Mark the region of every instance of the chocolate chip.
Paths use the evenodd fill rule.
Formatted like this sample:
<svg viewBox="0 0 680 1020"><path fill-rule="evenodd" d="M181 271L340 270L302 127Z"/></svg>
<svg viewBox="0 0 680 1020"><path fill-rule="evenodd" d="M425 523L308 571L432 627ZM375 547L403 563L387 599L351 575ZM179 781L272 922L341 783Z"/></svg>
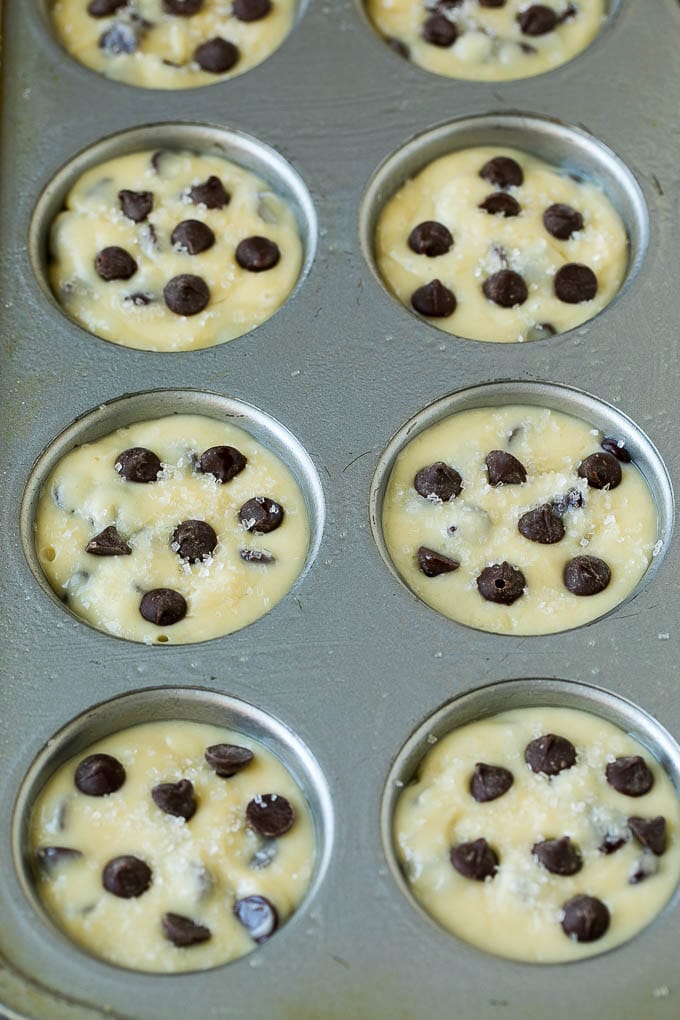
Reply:
<svg viewBox="0 0 680 1020"><path fill-rule="evenodd" d="M276 530L284 520L284 510L281 505L267 497L257 496L243 504L239 512L239 518L245 530L258 534L265 534Z"/></svg>
<svg viewBox="0 0 680 1020"><path fill-rule="evenodd" d="M530 36L541 36L553 31L559 23L559 18L557 14L553 9L541 4L535 4L517 14L517 20L523 33Z"/></svg>
<svg viewBox="0 0 680 1020"><path fill-rule="evenodd" d="M248 826L262 836L268 838L275 838L283 835L289 831L295 822L295 813L293 807L285 797L275 794L265 794L254 797L246 806L246 819Z"/></svg>
<svg viewBox="0 0 680 1020"><path fill-rule="evenodd" d="M614 456L620 461L624 463L629 463L633 460L625 446L624 442L611 437L605 437L601 442L601 446L604 451Z"/></svg>
<svg viewBox="0 0 680 1020"><path fill-rule="evenodd" d="M161 461L154 452L147 448L128 448L118 455L114 466L116 471L125 481L141 484L155 482L162 469Z"/></svg>
<svg viewBox="0 0 680 1020"><path fill-rule="evenodd" d="M521 207L518 201L512 196L504 192L497 192L488 196L478 207L483 210L492 215L501 215L504 217L514 217L519 215L521 211Z"/></svg>
<svg viewBox="0 0 680 1020"><path fill-rule="evenodd" d="M136 261L126 250L118 246L110 246L99 251L95 258L95 269L99 277L105 281L124 280L130 279L136 272L138 268Z"/></svg>
<svg viewBox="0 0 680 1020"><path fill-rule="evenodd" d="M598 899L587 895L577 895L566 902L563 906L563 917L561 925L565 933L574 940L580 942L593 942L602 937L608 929L610 920L610 914L604 903Z"/></svg>
<svg viewBox="0 0 680 1020"><path fill-rule="evenodd" d="M163 0L163 8L164 12L172 15L188 17L197 14L202 8L205 0Z"/></svg>
<svg viewBox="0 0 680 1020"><path fill-rule="evenodd" d="M447 48L451 46L456 42L459 33L457 26L444 15L439 13L433 13L424 22L422 28L422 36L424 40L432 45L443 48Z"/></svg>
<svg viewBox="0 0 680 1020"><path fill-rule="evenodd" d="M453 236L446 226L436 221L423 221L412 230L408 238L408 244L413 252L432 258L446 254L453 247L454 241Z"/></svg>
<svg viewBox="0 0 680 1020"><path fill-rule="evenodd" d="M272 936L277 929L279 921L277 911L270 901L263 896L251 895L236 901L234 905L234 913L239 922L247 929L252 939L259 944L263 943Z"/></svg>
<svg viewBox="0 0 680 1020"><path fill-rule="evenodd" d="M269 15L272 9L272 5L271 0L234 0L233 7L233 13L236 18L244 22L251 22L259 20Z"/></svg>
<svg viewBox="0 0 680 1020"><path fill-rule="evenodd" d="M236 259L240 267L250 272L257 273L270 270L277 265L280 260L280 251L276 243L264 237L258 236L252 236L241 241L236 248Z"/></svg>
<svg viewBox="0 0 680 1020"><path fill-rule="evenodd" d="M193 316L203 311L210 301L210 291L204 280L200 277L188 274L181 274L171 279L166 285L163 292L166 305L174 313L180 316Z"/></svg>
<svg viewBox="0 0 680 1020"><path fill-rule="evenodd" d="M612 454L608 452L597 452L584 459L577 468L579 476L586 479L590 487L598 489L614 489L622 482L622 471L618 459Z"/></svg>
<svg viewBox="0 0 680 1020"><path fill-rule="evenodd" d="M546 870L553 874L564 876L574 875L580 871L583 865L581 855L577 846L573 844L568 836L536 843L532 848L532 852Z"/></svg>
<svg viewBox="0 0 680 1020"><path fill-rule="evenodd" d="M628 825L635 838L644 848L649 850L657 856L664 855L666 848L666 820L662 815L651 819L645 819L634 816L628 819Z"/></svg>
<svg viewBox="0 0 680 1020"><path fill-rule="evenodd" d="M165 783L159 784L152 788L151 795L154 802L164 813L177 817L181 817L188 821L194 816L197 807L193 784L189 780L183 779L175 783Z"/></svg>
<svg viewBox="0 0 680 1020"><path fill-rule="evenodd" d="M116 22L99 37L98 45L104 52L115 55L135 53L139 40L139 34L132 25Z"/></svg>
<svg viewBox="0 0 680 1020"><path fill-rule="evenodd" d="M486 162L479 172L479 176L496 187L503 188L522 186L524 179L522 167L512 158L503 156L497 156Z"/></svg>
<svg viewBox="0 0 680 1020"><path fill-rule="evenodd" d="M216 773L221 778L231 778L250 764L254 758L254 754L250 749L237 745L223 743L210 746L206 749L204 756L207 763Z"/></svg>
<svg viewBox="0 0 680 1020"><path fill-rule="evenodd" d="M213 475L217 481L223 484L228 482L245 469L247 462L246 457L236 448L229 446L217 446L204 451L198 462L198 470L203 473Z"/></svg>
<svg viewBox="0 0 680 1020"><path fill-rule="evenodd" d="M87 9L88 14L92 17L97 18L107 17L113 14L119 9L127 5L128 0L90 0Z"/></svg>
<svg viewBox="0 0 680 1020"><path fill-rule="evenodd" d="M568 739L561 736L550 733L533 740L527 744L524 753L524 759L533 772L553 776L571 768L576 762L576 751L574 746Z"/></svg>
<svg viewBox="0 0 680 1020"><path fill-rule="evenodd" d="M493 302L503 308L512 308L521 305L528 299L528 288L522 276L512 270L504 269L493 274L484 281L482 288L484 295Z"/></svg>
<svg viewBox="0 0 680 1020"><path fill-rule="evenodd" d="M431 318L446 318L453 314L457 306L457 299L451 290L442 284L440 280L435 279L413 291L411 298L412 307L421 315Z"/></svg>
<svg viewBox="0 0 680 1020"><path fill-rule="evenodd" d="M460 566L459 562L448 557L441 553L423 546L417 550L417 562L422 573L431 578L457 570Z"/></svg>
<svg viewBox="0 0 680 1020"><path fill-rule="evenodd" d="M450 849L450 861L454 868L464 877L478 881L482 881L489 877L493 877L498 869L499 859L496 853L484 838L480 838L473 841L462 843Z"/></svg>
<svg viewBox="0 0 680 1020"><path fill-rule="evenodd" d="M633 885L640 883L658 872L659 863L655 856L645 852L637 863L634 870L630 876L629 883Z"/></svg>
<svg viewBox="0 0 680 1020"><path fill-rule="evenodd" d="M47 846L37 848L36 853L36 859L43 873L50 874L58 867L62 864L71 863L83 857L82 852L73 848L58 846Z"/></svg>
<svg viewBox="0 0 680 1020"><path fill-rule="evenodd" d="M571 510L582 508L585 504L585 500L582 492L578 489L572 488L563 496L559 497L552 502L552 507L556 513L563 514Z"/></svg>
<svg viewBox="0 0 680 1020"><path fill-rule="evenodd" d="M479 6L489 8L499 8L505 6L507 0L478 0Z"/></svg>
<svg viewBox="0 0 680 1020"><path fill-rule="evenodd" d="M145 307L154 302L153 296L147 293L138 292L133 294L129 295L124 298L125 302L130 302L136 307Z"/></svg>
<svg viewBox="0 0 680 1020"><path fill-rule="evenodd" d="M189 196L194 205L204 205L209 209L218 209L227 206L230 201L230 196L217 176L212 175L203 183L193 186L189 192Z"/></svg>
<svg viewBox="0 0 680 1020"><path fill-rule="evenodd" d="M211 937L210 929L193 921L189 918L175 913L166 913L162 918L161 922L165 937L177 947L183 948L208 941Z"/></svg>
<svg viewBox="0 0 680 1020"><path fill-rule="evenodd" d="M480 593L485 600L495 603L506 605L511 605L523 595L526 584L526 579L522 572L510 565L506 560L501 563L490 565L481 572L477 579L477 586Z"/></svg>
<svg viewBox="0 0 680 1020"><path fill-rule="evenodd" d="M91 539L86 546L85 551L91 555L102 556L112 556L129 555L133 552L130 547L122 538L114 526L109 526Z"/></svg>
<svg viewBox="0 0 680 1020"><path fill-rule="evenodd" d="M463 484L461 476L455 469L441 461L439 461L419 469L414 478L414 486L419 495L424 498L447 502L458 496L462 490Z"/></svg>
<svg viewBox="0 0 680 1020"><path fill-rule="evenodd" d="M495 800L504 795L511 787L514 781L513 774L506 768L477 762L470 782L469 789L472 796L477 802L484 803Z"/></svg>
<svg viewBox="0 0 680 1020"><path fill-rule="evenodd" d="M172 546L181 559L193 563L201 561L212 554L216 547L218 541L216 533L210 524L202 520L188 519L177 526L172 536Z"/></svg>
<svg viewBox="0 0 680 1020"><path fill-rule="evenodd" d="M146 191L137 192L130 190L124 189L118 192L119 201L121 210L126 217L136 223L142 222L146 220L153 207L154 198L153 193Z"/></svg>
<svg viewBox="0 0 680 1020"><path fill-rule="evenodd" d="M542 544L549 545L557 543L563 539L565 530L561 517L554 511L551 504L545 504L527 512L520 517L518 523L518 530L528 540Z"/></svg>
<svg viewBox="0 0 680 1020"><path fill-rule="evenodd" d="M565 587L573 594L579 596L593 596L605 590L611 581L611 572L607 564L599 558L590 556L577 556L567 562L563 572L563 579Z"/></svg>
<svg viewBox="0 0 680 1020"><path fill-rule="evenodd" d="M117 897L126 899L139 897L148 889L152 881L152 873L150 868L143 860L132 855L122 855L109 861L103 869L102 879L104 888Z"/></svg>
<svg viewBox="0 0 680 1020"><path fill-rule="evenodd" d="M600 852L606 855L609 855L616 852L626 844L627 839L623 836L607 834L605 838L598 848Z"/></svg>
<svg viewBox="0 0 680 1020"><path fill-rule="evenodd" d="M487 468L489 484L493 486L512 484L521 484L526 482L527 476L526 469L522 463L511 454L500 450L491 450L484 461Z"/></svg>
<svg viewBox="0 0 680 1020"><path fill-rule="evenodd" d="M175 228L171 235L171 242L176 248L191 255L197 255L211 248L215 243L215 235L209 226L201 221L193 219L181 221Z"/></svg>
<svg viewBox="0 0 680 1020"><path fill-rule="evenodd" d="M97 753L88 756L79 763L76 769L74 779L77 789L82 793L89 796L100 797L114 793L122 787L126 779L126 773L122 764L113 756L102 753Z"/></svg>
<svg viewBox="0 0 680 1020"><path fill-rule="evenodd" d="M385 41L390 49L396 54L406 60L410 59L410 49L406 43L394 37L386 37Z"/></svg>
<svg viewBox="0 0 680 1020"><path fill-rule="evenodd" d="M152 589L144 595L140 603L140 613L144 619L160 627L172 626L182 620L186 615L188 608L184 597L176 591L168 588Z"/></svg>
<svg viewBox="0 0 680 1020"><path fill-rule="evenodd" d="M234 67L238 61L240 56L239 49L232 43L220 37L216 37L198 46L194 53L194 59L205 72L219 74L226 73Z"/></svg>
<svg viewBox="0 0 680 1020"><path fill-rule="evenodd" d="M570 263L561 267L554 279L554 291L559 300L565 303L576 304L592 300L596 295L598 288L598 282L595 273L586 265L575 263Z"/></svg>
<svg viewBox="0 0 680 1020"><path fill-rule="evenodd" d="M262 550L243 548L239 552L241 557L245 562L252 563L256 563L264 565L269 565L276 562L276 558L270 553Z"/></svg>
<svg viewBox="0 0 680 1020"><path fill-rule="evenodd" d="M652 771L640 755L617 757L615 761L607 764L605 772L607 781L618 793L633 797L639 797L645 795L651 790L654 783L654 777Z"/></svg>
<svg viewBox="0 0 680 1020"><path fill-rule="evenodd" d="M557 203L549 206L543 214L543 222L546 229L552 236L560 240L569 240L573 234L583 229L584 222L581 213L566 204Z"/></svg>

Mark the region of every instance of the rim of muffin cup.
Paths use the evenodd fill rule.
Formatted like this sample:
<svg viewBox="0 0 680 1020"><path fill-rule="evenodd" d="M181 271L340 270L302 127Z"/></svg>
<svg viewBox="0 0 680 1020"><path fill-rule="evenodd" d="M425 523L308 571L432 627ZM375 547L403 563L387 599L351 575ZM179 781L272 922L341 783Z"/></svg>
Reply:
<svg viewBox="0 0 680 1020"><path fill-rule="evenodd" d="M411 137L382 161L373 173L364 190L359 209L359 242L363 257L373 277L392 302L424 328L430 327L454 340L485 344L498 342L465 337L442 329L434 320L422 316L406 305L395 295L378 267L376 249L376 227L385 207L401 188L434 161L444 156L478 146L494 146L517 149L542 160L559 170L565 170L599 186L622 220L628 241L628 257L622 285L607 305L590 318L569 329L538 341L505 344L510 347L567 337L600 319L631 289L643 263L650 243L650 218L648 204L637 178L622 159L608 146L586 130L554 118L523 112L489 112L484 114L461 117L441 123Z"/></svg>
<svg viewBox="0 0 680 1020"><path fill-rule="evenodd" d="M422 721L411 733L393 760L384 786L380 809L380 824L382 848L393 880L413 909L442 935L465 945L472 951L516 966L549 967L578 965L617 951L636 939L675 908L680 900L680 878L664 907L641 930L614 946L579 959L551 962L520 960L484 950L450 931L434 919L413 893L397 855L393 828L395 811L403 790L414 780L421 765L438 742L462 727L511 710L541 708L569 708L586 712L613 724L642 745L669 777L676 794L680 798L680 746L671 733L655 718L636 703L607 689L580 681L541 677L507 679L465 692L444 703Z"/></svg>
<svg viewBox="0 0 680 1020"><path fill-rule="evenodd" d="M50 950L83 954L92 963L152 979L189 976L250 960L253 952L214 966L176 972L145 971L110 962L90 951L67 935L43 905L37 890L36 871L30 844L30 823L37 798L60 766L104 738L136 725L159 721L204 723L240 733L261 743L290 773L300 790L313 822L315 857L312 877L300 903L272 940L273 944L307 912L322 885L331 858L335 832L334 808L326 776L311 750L289 726L263 709L241 699L210 688L166 687L146 687L93 705L69 721L50 737L34 759L23 779L13 807L11 837L14 868L21 890L41 924L37 937L44 941L46 925L50 933Z"/></svg>
<svg viewBox="0 0 680 1020"><path fill-rule="evenodd" d="M662 456L648 435L622 411L598 397L575 387L549 382L504 379L476 385L449 393L422 408L394 433L380 456L371 482L369 498L371 531L379 553L391 574L410 595L431 612L449 621L452 626L459 626L498 638L548 638L590 626L612 615L642 592L654 579L668 550L674 529L675 501L672 483ZM393 561L383 533L383 513L385 496L397 458L413 439L432 426L460 412L475 409L494 408L522 404L564 413L622 441L646 483L657 509L657 545L661 544L641 578L631 592L611 609L582 624L539 634L518 634L491 631L444 616L417 595L403 578Z"/></svg>
<svg viewBox="0 0 680 1020"><path fill-rule="evenodd" d="M146 355L183 356L212 350L255 333L264 327L296 297L306 281L316 257L319 234L318 218L312 197L301 175L287 159L274 147L243 131L215 124L184 121L169 121L141 125L108 135L83 148L65 162L42 187L31 214L28 236L28 254L35 281L43 297L49 305L88 338L124 351L140 352ZM150 150L189 151L199 156L216 156L236 164L241 168L258 176L289 206L294 215L303 250L302 265L295 285L280 306L263 322L236 337L191 350L157 351L122 344L92 332L61 304L50 283L49 266L53 261L50 248L51 228L58 214L64 210L68 194L84 173L111 159Z"/></svg>
<svg viewBox="0 0 680 1020"><path fill-rule="evenodd" d="M316 558L322 541L326 513L324 492L318 472L308 451L286 426L263 410L241 399L206 390L184 388L147 390L117 397L81 414L52 439L33 464L22 497L20 512L20 533L24 555L35 580L50 600L71 618L103 637L141 647L180 649L198 646L225 639L259 623L300 587ZM280 459L291 472L303 495L309 526L310 537L304 564L293 584L278 602L259 617L235 631L198 641L177 643L162 642L163 628L158 628L159 638L149 643L109 633L72 611L53 589L41 567L35 542L35 521L39 502L48 478L62 458L79 446L93 442L127 426L178 414L190 414L236 425Z"/></svg>

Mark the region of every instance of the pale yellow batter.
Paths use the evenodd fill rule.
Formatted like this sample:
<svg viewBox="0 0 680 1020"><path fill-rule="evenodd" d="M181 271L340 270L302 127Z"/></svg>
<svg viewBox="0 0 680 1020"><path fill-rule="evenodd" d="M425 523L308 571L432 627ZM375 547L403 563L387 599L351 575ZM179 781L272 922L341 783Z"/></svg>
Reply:
<svg viewBox="0 0 680 1020"><path fill-rule="evenodd" d="M110 78L137 86L160 89L180 89L206 85L243 73L261 63L280 46L294 23L297 7L296 0L197 0L130 0L118 3L114 0L94 0L94 6L86 0L53 0L51 14L56 31L64 46L78 61ZM202 57L199 47L216 39L223 41L214 52ZM112 13L96 16L89 13L88 7ZM243 20L235 11L252 20Z"/></svg>
<svg viewBox="0 0 680 1020"><path fill-rule="evenodd" d="M548 71L569 61L588 46L602 27L606 13L605 0L581 0L577 4L564 0L542 0L542 12L525 13L534 5L528 0L498 0L493 4L472 0L367 0L367 11L376 28L401 55L428 70L444 76L481 81L496 81L526 78Z"/></svg>
<svg viewBox="0 0 680 1020"><path fill-rule="evenodd" d="M437 743L422 762L414 782L401 793L393 820L395 845L409 885L418 901L443 927L483 950L515 959L543 963L568 961L608 950L632 937L649 923L669 900L680 878L680 808L677 794L667 774L646 748L611 723L585 712L560 708L527 708L509 711L457 729ZM591 942L579 942L565 933L561 925L564 904L579 894L600 899L610 914L608 931ZM548 733L564 737L574 745L577 763L553 776L532 771L524 757L526 744ZM653 775L653 788L643 796L630 796L614 789L606 779L607 764L626 756L641 756ZM484 838L498 858L496 873L483 880L468 878L451 865L451 848ZM535 844L568 836L581 860L580 870L571 874L555 874L541 864L532 851ZM470 782L478 762L507 769L513 775L511 788L494 800L478 801L471 795ZM631 834L628 818L656 819L661 815L666 821L665 851L658 856ZM613 853L600 850L606 839L610 845L625 840Z"/></svg>
<svg viewBox="0 0 680 1020"><path fill-rule="evenodd" d="M281 926L294 911L306 892L313 870L315 855L314 827L304 798L293 778L274 755L248 736L185 720L140 725L106 738L57 769L38 799L31 823L31 846L36 858L37 892L52 918L71 938L92 953L118 965L144 971L167 972L204 969L220 965L252 951L257 944L233 912L236 903L246 897L262 896L273 906ZM124 782L115 792L97 796L80 792L74 781L77 765L92 754L112 755L125 771ZM292 826L276 839L266 839L248 824L245 811L252 799L274 793L290 802L294 815ZM108 861L129 854L144 862L151 872L149 885L141 894L125 898L104 888L103 873ZM195 813L189 818L165 812L152 797L152 788L185 780L192 784ZM255 757L231 778L221 778L205 759L206 748L225 743L249 749ZM209 930L209 937L190 945L176 945L164 932L162 918L170 912ZM41 866L46 846L76 850L83 856L62 855Z"/></svg>
<svg viewBox="0 0 680 1020"><path fill-rule="evenodd" d="M459 412L423 431L406 446L398 456L386 490L382 522L387 549L399 574L418 596L442 614L464 624L489 631L522 635L551 633L583 625L609 611L629 595L641 579L657 549L657 508L645 480L633 463L619 463L621 480L617 487L597 489L577 473L582 460L601 450L602 434L579 419L548 409L525 406L500 406ZM485 568L506 562L525 577L524 591L510 605L485 600L479 592L477 580ZM565 586L564 571L568 561L585 555L606 562L612 576L604 590L592 595L575 595ZM528 538L517 528L521 517L535 509L564 500L573 491L569 506L553 511L565 530L562 538L548 545ZM462 478L460 494L444 501L419 495L413 484L417 471L440 461L454 469ZM490 485L486 457L495 450L512 454L526 468L526 481L520 484ZM416 556L422 546L461 565L438 576L425 576Z"/></svg>
<svg viewBox="0 0 680 1020"><path fill-rule="evenodd" d="M66 207L52 224L50 280L54 294L70 316L95 335L125 346L154 351L184 351L212 346L238 337L270 318L284 302L297 282L302 262L302 245L293 210L257 176L222 158L188 152L148 150L108 161L84 173L67 196ZM167 292L171 280L188 275L199 278L199 300L192 308L177 307ZM251 238L263 239L271 257L262 269L245 268L239 261L240 245ZM124 251L111 271L98 266L98 256L112 248ZM201 243L189 247L177 227L189 221ZM121 193L131 192L143 198L128 200L125 213Z"/></svg>
<svg viewBox="0 0 680 1020"><path fill-rule="evenodd" d="M309 528L304 498L292 474L281 461L246 432L225 422L198 416L178 415L131 425L92 443L77 447L59 462L45 483L36 514L35 539L39 561L51 586L73 612L106 633L148 643L189 643L217 637L238 630L268 612L288 591L303 568L309 543ZM141 603L147 592L169 588L186 602L184 617L169 625L157 624L141 616ZM114 467L121 452L139 447L155 453L162 465L158 479L145 483L126 480ZM234 447L247 459L244 468L228 481L219 482L214 474L199 471L200 457L205 451L220 446ZM199 520L214 530L216 543L214 550L191 562L174 536L180 523ZM260 496L278 503L284 512L279 524L266 534L251 526L252 515L247 512L243 524L238 514L243 505ZM112 527L130 552L117 555L97 555L85 550L95 537Z"/></svg>
<svg viewBox="0 0 680 1020"><path fill-rule="evenodd" d="M568 172L518 150L476 146L437 159L401 188L380 213L376 234L377 267L389 288L404 305L421 313L440 329L464 338L500 342L526 341L564 332L593 317L610 302L623 283L628 257L628 240L622 220L604 193L594 183L571 177ZM503 307L487 297L482 287L497 273L508 270L521 276L526 292L521 303ZM555 294L560 271L567 265L587 266L586 275L596 280L596 292L585 290L576 303L563 300ZM453 244L441 246L442 253L432 256L414 251L408 241L415 227L433 221L447 229ZM543 220L547 208L566 205L581 217L569 238L561 239L549 232ZM415 300L413 294L437 279L455 298L434 317ZM485 166L498 158L515 160L522 184L498 184L479 175ZM514 215L490 212L480 206L492 195L512 204Z"/></svg>

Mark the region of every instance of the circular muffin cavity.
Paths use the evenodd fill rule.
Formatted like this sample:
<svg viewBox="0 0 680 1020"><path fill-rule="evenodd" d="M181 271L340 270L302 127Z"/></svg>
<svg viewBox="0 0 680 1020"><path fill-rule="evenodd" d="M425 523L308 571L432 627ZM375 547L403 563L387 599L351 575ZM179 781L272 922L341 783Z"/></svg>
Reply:
<svg viewBox="0 0 680 1020"><path fill-rule="evenodd" d="M43 192L34 211L29 240L30 257L40 286L65 314L90 333L119 345L148 351L179 352L212 347L248 333L272 317L298 287L313 261L317 232L315 211L309 193L296 171L273 149L241 133L201 125L163 125L135 129L107 138L79 154L58 172Z"/></svg>
<svg viewBox="0 0 680 1020"><path fill-rule="evenodd" d="M85 952L118 966L158 974L214 968L248 954L275 935L312 898L325 873L333 835L333 819L329 791L319 765L305 745L278 720L239 700L210 690L146 689L101 704L69 723L43 748L26 776L16 804L13 831L15 861L24 891L39 914ZM99 759L114 761L123 778L120 785L84 788L78 779ZM62 953L71 951L60 939L54 946ZM43 925L38 937L47 938Z"/></svg>
<svg viewBox="0 0 680 1020"><path fill-rule="evenodd" d="M448 932L491 954L530 963L563 963L603 953L631 939L655 919L671 901L680 881L680 749L671 736L638 707L601 689L570 682L543 679L508 681L466 694L442 707L411 736L391 769L383 799L382 828L385 852L396 880L409 899ZM623 763L629 782L615 786L611 773ZM636 769L647 779L643 791L630 781Z"/></svg>
<svg viewBox="0 0 680 1020"><path fill-rule="evenodd" d="M477 629L507 635L551 634L591 623L639 592L656 571L671 538L674 510L671 483L659 453L645 434L620 411L580 391L545 383L503 382L483 385L445 396L419 413L397 432L381 457L371 487L371 519L375 541L389 568L417 597L451 620ZM434 485L434 481L454 475L456 486Z"/></svg>
<svg viewBox="0 0 680 1020"><path fill-rule="evenodd" d="M618 0L591 0L587 3L573 3L568 0L547 0L539 5L526 0L364 0L363 5L370 23L393 51L403 58L428 71L446 77L486 82L515 80L536 76L564 65L590 46L619 6Z"/></svg>
<svg viewBox="0 0 680 1020"><path fill-rule="evenodd" d="M365 192L360 215L360 236L364 254L376 277L401 304L439 329L462 338L505 343L543 339L571 330L599 314L638 270L648 243L649 225L645 200L634 176L612 151L582 130L538 118L514 114L501 114L462 119L436 128L411 140L378 168Z"/></svg>
<svg viewBox="0 0 680 1020"><path fill-rule="evenodd" d="M80 64L113 80L137 87L165 90L187 89L214 84L237 76L261 64L281 46L306 5L293 0L105 0L39 0L44 21L62 47Z"/></svg>
<svg viewBox="0 0 680 1020"><path fill-rule="evenodd" d="M37 461L25 491L21 515L23 547L34 575L59 605L106 634L148 644L181 644L209 640L238 630L268 613L303 575L317 553L324 522L324 501L318 475L307 453L285 427L261 411L241 401L208 393L166 390L136 394L113 401L84 415L58 436Z"/></svg>

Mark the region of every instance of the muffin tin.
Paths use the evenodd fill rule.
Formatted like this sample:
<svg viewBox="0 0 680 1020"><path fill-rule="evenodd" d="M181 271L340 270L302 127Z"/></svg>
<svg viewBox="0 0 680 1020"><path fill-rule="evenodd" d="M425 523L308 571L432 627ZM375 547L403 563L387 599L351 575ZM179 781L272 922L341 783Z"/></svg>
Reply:
<svg viewBox="0 0 680 1020"><path fill-rule="evenodd" d="M567 966L532 967L491 958L441 931L403 897L380 831L387 777L405 742L443 704L475 690L474 709L483 715L495 705L495 685L509 678L539 677L525 688L543 699L554 677L591 684L630 700L680 738L680 696L676 690L678 615L673 582L680 566L677 535L636 596L590 627L552 636L519 639L474 632L444 619L416 600L388 570L374 541L369 514L370 484L390 436L443 395L502 380L561 384L616 406L650 437L677 487L680 469L675 408L680 376L675 350L680 294L676 281L680 227L674 92L680 8L674 0L645 4L624 0L595 43L572 62L542 77L495 85L440 79L400 59L368 28L354 0L312 0L283 46L265 64L229 82L171 94L112 83L71 61L48 31L37 1L5 4L1 304L4 321L0 394L3 422L0 551L3 563L0 794L6 808L0 821L0 1003L6 1016L45 1020L174 1020L187 1014L329 1020L459 1014L476 1020L644 1015L660 1020L677 1016L676 952L680 914L672 905L646 932L608 955ZM159 688L178 715L177 687L200 700L230 696L279 720L312 755L336 822L323 848L328 862L305 904L281 933L248 958L210 972L166 978L123 972L81 953L45 924L25 890L18 838L28 803L21 784L50 740L100 703L126 694L145 702L147 688ZM314 463L323 489L327 523L308 573L270 614L239 633L203 645L149 648L116 641L72 618L39 586L22 548L20 505L35 460L76 418L126 394L171 389L248 403L289 430ZM180 354L141 353L98 341L64 316L40 283L45 219L32 219L44 189L79 153L147 124L170 140L184 130L252 139L280 153L311 197L302 210L310 265L297 290L275 316L252 333L221 347ZM474 131L512 124L514 145L530 150L550 139L557 157L625 185L617 195L631 234L631 276L616 300L595 319L564 335L528 344L491 345L458 340L415 318L391 298L371 271L368 223L380 201L425 158L416 136L452 138L464 122ZM258 143L263 175L283 188L299 180ZM413 152L380 187L374 174L386 159ZM671 490L664 485L664 528L672 518ZM673 780L678 781L675 744L665 753Z"/></svg>

